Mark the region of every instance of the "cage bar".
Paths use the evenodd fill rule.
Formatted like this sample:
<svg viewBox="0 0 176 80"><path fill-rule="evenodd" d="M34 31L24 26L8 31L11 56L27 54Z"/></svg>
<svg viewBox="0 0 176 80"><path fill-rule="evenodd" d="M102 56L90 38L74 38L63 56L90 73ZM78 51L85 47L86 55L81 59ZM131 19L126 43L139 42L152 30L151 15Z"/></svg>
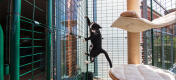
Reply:
<svg viewBox="0 0 176 80"><path fill-rule="evenodd" d="M0 25L0 45L1 43L0 48L0 80L4 80L4 37L3 30L1 26L1 23Z"/></svg>
<svg viewBox="0 0 176 80"><path fill-rule="evenodd" d="M51 58L51 37L52 23L52 0L48 0L48 30L47 39L48 37L47 44L47 50L46 48L47 52L47 80L50 80L51 78L51 71L50 73L51 69L51 62L50 64Z"/></svg>
<svg viewBox="0 0 176 80"><path fill-rule="evenodd" d="M20 61L20 24L21 8L21 0L13 0L13 17L12 24L11 29L12 27L11 34L11 39L10 37L11 41L10 39L11 43L10 41L11 46L10 51L10 64L11 62L10 69L10 76L11 74L10 79L13 80L19 80L20 77L19 76L20 72L19 71L20 67L19 69Z"/></svg>

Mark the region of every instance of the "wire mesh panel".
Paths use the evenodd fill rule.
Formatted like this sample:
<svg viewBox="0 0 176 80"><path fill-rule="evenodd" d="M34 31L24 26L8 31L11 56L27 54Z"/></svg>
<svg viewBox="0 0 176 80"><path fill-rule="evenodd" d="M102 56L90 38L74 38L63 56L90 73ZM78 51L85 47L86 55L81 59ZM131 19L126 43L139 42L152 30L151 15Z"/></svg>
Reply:
<svg viewBox="0 0 176 80"><path fill-rule="evenodd" d="M15 48L15 49L19 50L19 56L15 51L14 53L11 51L9 51L15 55L11 56L11 62L10 64L14 66L15 69L14 70L20 70L15 72L17 73L11 75L11 79L16 80L46 80L45 72L46 68L46 55L48 51L46 50L48 49L46 44L47 38L47 34L46 34L48 29L47 28L47 15L46 17L47 11L47 1L45 0L15 0L13 2L15 6L19 5L22 7L15 7L14 11L14 13L16 9L21 11L21 16L20 13L16 13L13 15L15 16L19 16L20 20L19 22L16 20L14 20L15 25L16 24L20 23L18 28L17 29L13 29L13 28L17 27L15 26L12 27L12 34L16 34L16 35L10 35L12 36L11 40L13 43L13 37L17 37L16 38L19 39L20 43L18 45L18 40L16 44L12 43L10 44L20 46ZM17 62L13 63L13 60L16 59ZM21 33L17 36L15 36L19 33L16 33L14 32L18 32ZM13 73L13 69L12 71L11 69L11 73ZM13 49L13 45L11 48ZM18 3L19 1L19 4L15 4ZM19 61L19 65L18 63Z"/></svg>
<svg viewBox="0 0 176 80"><path fill-rule="evenodd" d="M87 31L86 22L84 18L86 14L86 1L84 0L55 0L55 5L56 3L55 10L56 14L55 15L55 25L57 29L56 36L57 34L57 52L56 56L54 60L56 60L55 65L56 71L54 76L55 76L57 80L64 79L70 79L74 80L79 78L79 74L86 71L86 64L84 64L85 59L86 61L86 56L84 55L86 52L86 42L84 42L84 39L86 36ZM58 77L59 76L61 77Z"/></svg>
<svg viewBox="0 0 176 80"><path fill-rule="evenodd" d="M94 1L98 1L96 0L92 1L94 0L89 0L88 3L88 16L92 22L94 18L93 13L95 12L93 10L95 5L96 6L95 4L94 6ZM91 64L89 64L88 67L88 71L90 72L94 72L94 68L98 66L94 66L94 63ZM91 45L91 42L88 42L88 50L90 53L89 45ZM91 33L88 33L88 37L90 34ZM90 60L90 58L87 59ZM95 15L95 17L96 17L96 16Z"/></svg>
<svg viewBox="0 0 176 80"><path fill-rule="evenodd" d="M120 14L121 13L126 10L126 0L97 0L96 9L97 16L94 17L98 19L97 20L96 22L102 27L101 31L103 39L102 42L103 49L105 49L109 55L112 62L113 66L116 66L120 64L127 64L127 32L121 29L113 28L111 28L111 25L114 20L117 19ZM104 55L105 54L100 54L97 59L98 78L101 78L105 80L110 80L109 73L109 68L110 70L109 64ZM92 22L93 20L93 6L96 6L94 5L93 4L93 0L89 0L89 9L88 13L91 20ZM90 70L93 70L94 68L89 67Z"/></svg>
<svg viewBox="0 0 176 80"><path fill-rule="evenodd" d="M144 39L145 39L144 41L148 44L143 46L147 46L144 52L146 52L146 54L144 54L147 58L147 64L151 64L158 67L166 69L172 68L174 63L175 65L175 25L173 24L174 25L169 25L163 28L159 28L151 30L153 31L152 33L150 30L145 32ZM149 20L157 18L167 14L173 11L176 7L175 2L176 4L176 1L172 0L147 0L148 7L149 6L147 10L148 14L148 18ZM152 10L152 14L151 12ZM153 45L152 43L153 41Z"/></svg>
<svg viewBox="0 0 176 80"><path fill-rule="evenodd" d="M46 4L47 1L33 0L34 1L23 0L21 6L22 4L21 21L21 25L20 29L21 31L20 36L21 34L20 47L20 75L21 79L28 79L37 80L41 78L39 77L43 77L42 74L44 75L45 67L45 63L46 45L46 15L47 11ZM42 78L45 79L46 79L46 77Z"/></svg>

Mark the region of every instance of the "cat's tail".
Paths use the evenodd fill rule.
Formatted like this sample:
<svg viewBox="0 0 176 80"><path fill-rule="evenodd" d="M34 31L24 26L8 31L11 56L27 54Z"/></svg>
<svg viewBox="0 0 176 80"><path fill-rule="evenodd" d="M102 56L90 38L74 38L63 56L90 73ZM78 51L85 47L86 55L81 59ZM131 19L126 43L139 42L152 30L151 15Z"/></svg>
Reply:
<svg viewBox="0 0 176 80"><path fill-rule="evenodd" d="M109 62L110 68L112 68L112 63L107 52L103 49L102 50L102 54L103 52L105 56L108 62Z"/></svg>

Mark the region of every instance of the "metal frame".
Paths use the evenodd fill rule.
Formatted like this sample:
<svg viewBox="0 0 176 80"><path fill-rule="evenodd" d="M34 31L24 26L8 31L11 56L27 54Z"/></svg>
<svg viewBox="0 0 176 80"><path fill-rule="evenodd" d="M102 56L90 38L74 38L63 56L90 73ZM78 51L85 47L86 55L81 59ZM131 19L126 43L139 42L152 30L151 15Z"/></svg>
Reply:
<svg viewBox="0 0 176 80"><path fill-rule="evenodd" d="M174 35L169 35L173 38L170 38L171 44L171 55L172 57L173 56L172 58L171 56L171 65L172 64L174 64L174 58L173 60L174 56L174 52L173 54L174 50L173 46L174 48L173 43L174 45L173 39ZM173 34L173 33L172 32L172 34Z"/></svg>
<svg viewBox="0 0 176 80"><path fill-rule="evenodd" d="M66 55L67 52L65 51L67 50L66 39L67 30L65 26L68 26L66 25L68 24L63 21L67 21L68 13L66 10L67 9L67 5L66 3L68 2L61 0L55 0L55 11L56 13L54 17L55 19L56 35L56 50L55 59L56 57L55 65L56 69L55 69L56 74L54 79L56 80L60 80L64 78L65 79L75 79L79 78L79 74L75 73L77 74L71 75L72 76L67 75L67 66L64 66L63 68L63 64L60 63L64 63L64 64L68 62L65 59L67 58ZM75 14L79 14L77 15L83 14L84 14L84 15L83 17L81 16L83 20L85 15L86 14L84 13L85 11L84 9L84 12L76 13L72 13ZM74 2L73 1L72 6L76 6L79 7L79 3L77 4ZM80 39L79 37L83 37L79 35L75 35ZM83 26L81 27L86 27L84 26ZM82 23L85 21L81 22ZM76 0L72 0L74 1ZM85 50L84 52L86 52ZM61 23L62 22L64 23ZM63 47L64 46L66 47Z"/></svg>
<svg viewBox="0 0 176 80"><path fill-rule="evenodd" d="M165 43L164 39L164 35L163 31L164 33L164 28L162 28L161 31L161 50L162 50L161 54L161 58L162 68L165 68L165 62L164 64L165 56L163 55L165 55L164 51L165 53L164 43Z"/></svg>
<svg viewBox="0 0 176 80"><path fill-rule="evenodd" d="M142 11L143 9L143 14L142 14L145 19L149 18L148 17L147 8L147 0L144 0L143 2L143 6ZM144 48L143 47L144 52L143 56L144 55L145 62L143 63L148 64L148 57L147 59L148 54L146 53L148 53L147 48L149 46L143 46ZM143 32L144 37L142 38L144 38L143 41L144 39L143 43L144 41L143 45L147 45L147 40L146 39L147 35L147 31L145 31L146 32Z"/></svg>
<svg viewBox="0 0 176 80"><path fill-rule="evenodd" d="M153 29L151 29L151 41L152 47L151 45L152 51L152 64L154 67L154 43L153 38L154 40L153 34L153 32L154 34ZM151 13L151 22L153 19L153 10L152 6L153 6L152 0L150 0L151 11L150 15Z"/></svg>
<svg viewBox="0 0 176 80"><path fill-rule="evenodd" d="M4 37L3 30L0 24L0 80L4 80Z"/></svg>
<svg viewBox="0 0 176 80"><path fill-rule="evenodd" d="M51 58L51 39L52 25L52 0L48 0L48 33L47 38L48 36L47 45L47 80L50 80L51 76L51 71L50 73L51 69L51 62L50 64Z"/></svg>
<svg viewBox="0 0 176 80"><path fill-rule="evenodd" d="M86 0L86 16L88 16L88 0ZM88 67L89 69L88 64L86 64L86 69L87 67L86 72L86 80L88 80ZM89 44L87 40L86 45L86 52L88 53L89 52L88 45ZM86 23L87 29L86 33L87 31L87 36L85 37L88 37L88 31L89 33L88 29L88 25ZM88 62L88 55L86 59L87 59Z"/></svg>
<svg viewBox="0 0 176 80"><path fill-rule="evenodd" d="M173 66L171 66L174 62L174 47L175 49L174 44L175 39L174 41L175 36L173 32L169 32L165 29L169 29L167 28L161 28L160 30L156 29L152 29L151 32L151 39L150 37L151 41L152 59L152 65L155 66L160 67L165 69L169 69L168 68ZM163 6L165 5L160 4L157 0L149 0L150 2L150 6L151 14L150 12L151 16L151 19L152 21L155 16L153 14L154 10L156 10L157 12L157 10L153 8L155 8L155 5L154 5L152 4L156 4L156 6L157 6L161 7L159 8L162 9L162 13L160 9L159 13L163 14L161 15L167 14L168 12L166 7ZM157 37L159 38L156 37L155 39L155 35L161 35ZM150 56L145 54L144 53L145 57L146 57ZM145 35L147 34L144 34L144 38L145 40ZM145 46L144 48L145 48L149 48ZM170 27L173 27L171 24ZM146 49L144 49L145 52ZM168 60L167 62L165 61ZM144 1L146 0L142 0ZM167 4L166 2L165 6L166 4ZM170 31L170 29L168 30ZM147 32L149 32L148 30ZM164 11L164 14L163 13ZM159 50L161 51L158 51ZM158 53L159 52L161 53Z"/></svg>
<svg viewBox="0 0 176 80"><path fill-rule="evenodd" d="M11 40L10 45L11 45L10 52L10 67L11 65L10 70L10 76L11 74L10 79L13 80L19 80L20 71L19 73L20 67L19 68L20 64L20 24L21 8L21 0L13 0L13 17L11 29L11 36L10 40L11 38L10 42Z"/></svg>
<svg viewBox="0 0 176 80"><path fill-rule="evenodd" d="M19 70L20 62L20 25L21 7L21 0L13 0L13 19L11 28L12 28L11 32L10 45L11 43L10 54L10 76L11 74L10 79L13 80L19 80L20 78L20 68ZM53 1L52 0L48 0L48 28L47 39L48 39L46 43L47 43L47 80L50 80L51 76L51 62L50 64L51 56L51 43L52 37L51 39L52 32L52 28L53 20L52 22L53 12L52 8L53 9L52 5ZM57 58L57 62L56 66L57 68L57 72L56 70L57 75L56 79L59 80L61 79L61 55L61 47L60 49L61 39L60 41L61 37L61 24L57 22L60 22L60 19L58 18L56 18L56 32L56 37L57 43L56 41L57 47L57 53L56 51ZM155 61L154 48L154 31L152 28L151 33L152 53L152 65L155 65ZM97 0L94 0L93 3L93 21L96 22L97 20ZM164 42L163 38L164 34L163 35L163 30L160 32L162 33L161 37L162 51L162 64L163 68L165 68L164 57ZM3 66L4 65L3 60L3 54L0 54L1 59L0 62L0 80L3 80L3 75L4 71ZM97 67L98 69L97 61L95 61L94 66L94 71L95 75L98 75L98 72ZM152 2L153 0L149 0L151 1L151 21L153 18L153 10L152 8L153 4ZM173 55L173 38L171 38L171 53L169 54ZM88 0L86 0L86 14L88 17ZM54 0L56 1L56 5L55 7L59 7L60 3L61 0ZM159 6L166 10L164 7L155 0L154 0ZM58 11L60 10L56 10L57 15L60 17L61 12ZM0 49L2 49L0 53L3 53L3 46L0 46ZM1 43L0 44L3 44L3 39L2 37L0 40ZM3 33L0 32L0 38L1 36L3 37ZM86 47L88 53L88 41ZM88 36L88 28L87 26L87 38ZM171 58L172 64L173 62L173 58ZM88 64L87 67L87 73L88 71ZM0 31L2 30L0 25ZM145 18L147 18L146 15ZM87 59L88 61L88 56Z"/></svg>
<svg viewBox="0 0 176 80"><path fill-rule="evenodd" d="M167 9L163 6L156 0L152 0L155 2L162 8L168 13Z"/></svg>
<svg viewBox="0 0 176 80"><path fill-rule="evenodd" d="M93 0L93 22L96 22L97 20L97 0ZM94 76L98 76L98 60L99 59L95 58L94 65Z"/></svg>
<svg viewBox="0 0 176 80"><path fill-rule="evenodd" d="M10 44L11 48L10 46L10 80L20 80L20 76L24 75L20 75L20 29L21 7L21 0L13 0L13 18L11 27ZM47 65L47 80L50 80L51 76L50 70L51 68L50 63L51 55L50 57L51 53L51 36L52 20L52 0L48 0L48 31L47 35L48 33L47 39L48 39L46 43L47 45L47 62L48 60ZM34 45L34 40L33 42L34 36L34 24L30 23L32 24L32 34L33 34L32 38L32 42ZM23 74L25 74L29 73L30 72L32 72L33 75L34 73L33 71L37 69L33 69L33 63L31 63L32 65L32 70L30 71ZM33 47L29 47L33 49L31 50L35 50L34 49ZM34 20L34 15L33 13L33 19L31 20ZM35 55L34 54L32 51L32 55ZM23 18L27 19L28 18L22 17ZM32 57L32 59L34 59L33 56ZM32 79L34 78L32 75ZM35 7L35 5L32 6ZM35 32L37 32L36 30ZM21 48L23 48L22 46Z"/></svg>
<svg viewBox="0 0 176 80"><path fill-rule="evenodd" d="M60 31L61 27L61 26L59 22L60 22L60 19L58 18L56 18L56 61L57 59L56 64L56 71L57 77L56 75L56 80L61 80L61 45L60 47L61 43L61 35L60 37L61 33L61 29ZM54 6L59 8L59 9L56 10L56 16L59 17L60 17L60 13L62 12L59 11L60 9L60 7L59 7L61 3L60 0L55 0L55 2L56 6Z"/></svg>

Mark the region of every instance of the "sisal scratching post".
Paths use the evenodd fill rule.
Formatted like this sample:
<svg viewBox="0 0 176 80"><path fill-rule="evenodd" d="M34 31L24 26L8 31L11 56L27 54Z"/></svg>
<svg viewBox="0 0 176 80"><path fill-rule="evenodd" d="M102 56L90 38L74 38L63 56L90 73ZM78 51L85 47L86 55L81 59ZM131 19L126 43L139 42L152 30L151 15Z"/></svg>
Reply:
<svg viewBox="0 0 176 80"><path fill-rule="evenodd" d="M66 10L67 14L67 20L62 22L61 23L67 27L68 31L66 37L66 62L67 70L67 74L69 77L73 76L76 70L76 55L77 57L76 52L76 45L77 47L76 43L77 45L76 40L76 35L73 34L72 28L77 25L76 19L75 21L74 18L74 10L73 6L74 8L73 3L74 5L73 0L67 0L67 12Z"/></svg>
<svg viewBox="0 0 176 80"><path fill-rule="evenodd" d="M128 64L140 64L140 32L129 32L127 33L128 35ZM138 0L127 0L127 10L130 11L135 11L139 16L140 14L140 1Z"/></svg>

